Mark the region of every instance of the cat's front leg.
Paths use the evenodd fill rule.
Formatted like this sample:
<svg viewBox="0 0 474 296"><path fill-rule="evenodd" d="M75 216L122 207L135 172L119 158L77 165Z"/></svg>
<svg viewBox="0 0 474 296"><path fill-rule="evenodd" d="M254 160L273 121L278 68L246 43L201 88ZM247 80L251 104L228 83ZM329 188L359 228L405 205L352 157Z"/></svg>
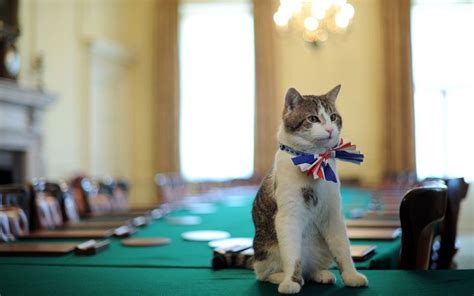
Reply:
<svg viewBox="0 0 474 296"><path fill-rule="evenodd" d="M342 215L339 209L334 209L330 215L328 215L328 223L323 227L322 232L341 273L341 276L345 285L351 287L360 287L369 285L366 277L355 269L350 252L350 245Z"/></svg>
<svg viewBox="0 0 474 296"><path fill-rule="evenodd" d="M305 224L304 223L305 216L303 213L304 210L298 201L292 200L287 200L284 202L278 204L278 211L275 220L275 225L282 264L284 276L283 280L280 284L278 290L280 293L291 294L299 292L304 283L302 272L301 255L302 232Z"/></svg>

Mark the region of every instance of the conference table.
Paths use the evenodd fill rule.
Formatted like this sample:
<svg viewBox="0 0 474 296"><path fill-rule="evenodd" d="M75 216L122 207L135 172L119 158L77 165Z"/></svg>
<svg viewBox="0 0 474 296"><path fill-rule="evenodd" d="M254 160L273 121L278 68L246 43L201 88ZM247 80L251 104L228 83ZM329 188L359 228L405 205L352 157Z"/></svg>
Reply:
<svg viewBox="0 0 474 296"><path fill-rule="evenodd" d="M229 270L213 271L208 268L198 268L114 267L58 266L48 266L2 265L0 269L0 292L1 296L20 295L66 295L70 296L77 295L254 295L277 295L277 286L269 283L257 282L251 270ZM418 296L447 295L461 295L472 296L474 292L474 270L436 271L428 271L424 272L393 270L365 270L361 271L369 278L369 286L365 288L348 288L344 287L338 274L336 285L320 285L313 283L306 283L301 291L302 295L412 295Z"/></svg>
<svg viewBox="0 0 474 296"><path fill-rule="evenodd" d="M151 295L183 295L200 294L221 295L225 293L236 295L257 295L276 292L276 286L266 283L256 282L252 271L243 269L229 269L213 271L211 267L212 251L206 242L186 241L181 238L181 233L192 230L221 230L229 232L232 237L253 237L254 230L250 214L253 195L248 195L216 202L216 212L207 214L200 214L203 223L196 225L171 225L164 219L154 221L151 225L142 228L132 237L169 237L172 241L168 245L149 247L127 247L122 245L119 238L110 238L110 245L108 249L93 256L77 256L72 253L62 256L0 256L0 295L74 295L78 294ZM370 285L367 289L356 289L358 294L374 295L379 294L387 295L387 286L396 294L405 293L423 295L434 295L428 291L467 291L470 296L474 291L474 271L453 271L413 272L390 270L396 268L400 247L400 238L391 241L355 240L351 244L377 245L376 254L364 261L356 262L356 267L369 277ZM351 188L344 188L342 192L343 196L343 209L346 216L353 210L368 206L371 198L370 192ZM354 289L343 288L340 279L336 286L325 286L308 283L302 291L309 294L317 293L341 295L354 292ZM187 210L177 210L169 216L183 216L192 214ZM56 239L47 242L60 243L72 240ZM21 240L22 244L33 243L41 240Z"/></svg>
<svg viewBox="0 0 474 296"><path fill-rule="evenodd" d="M248 194L237 199L233 198L228 198L216 203L217 212L210 214L201 214L202 223L198 225L169 225L165 219L157 220L152 224L139 230L132 236L137 238L146 237L167 237L172 240L171 244L157 247L137 248L122 246L120 239L110 238L111 243L109 249L94 256L89 257L77 256L73 254L58 257L32 256L12 256L0 257L0 264L57 265L69 266L132 267L147 267L210 268L213 253L206 242L185 241L181 237L182 232L196 230L220 230L229 232L232 237L254 237L254 228L251 218L251 207L254 195ZM391 269L396 268L400 249L400 238L390 241L357 240L350 243L356 245L377 245L376 254L365 261L355 263L358 269ZM352 209L367 207L371 197L369 192L352 188L343 190L343 208L347 216ZM180 210L172 213L168 216L181 216L196 215L187 210ZM42 240L22 240L23 243L34 243ZM66 240L48 240L48 242L62 243ZM77 240L78 244L85 240Z"/></svg>

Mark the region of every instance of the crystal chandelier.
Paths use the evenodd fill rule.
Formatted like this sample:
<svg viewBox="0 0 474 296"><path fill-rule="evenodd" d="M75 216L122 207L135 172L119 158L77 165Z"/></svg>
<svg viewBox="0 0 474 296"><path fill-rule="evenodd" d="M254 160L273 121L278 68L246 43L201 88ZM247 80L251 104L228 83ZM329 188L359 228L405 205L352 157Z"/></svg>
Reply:
<svg viewBox="0 0 474 296"><path fill-rule="evenodd" d="M280 30L292 29L302 33L303 38L308 42L315 43L323 42L327 40L330 33L340 33L345 31L349 26L354 15L354 7L345 0L280 0L280 5L273 18L275 23Z"/></svg>

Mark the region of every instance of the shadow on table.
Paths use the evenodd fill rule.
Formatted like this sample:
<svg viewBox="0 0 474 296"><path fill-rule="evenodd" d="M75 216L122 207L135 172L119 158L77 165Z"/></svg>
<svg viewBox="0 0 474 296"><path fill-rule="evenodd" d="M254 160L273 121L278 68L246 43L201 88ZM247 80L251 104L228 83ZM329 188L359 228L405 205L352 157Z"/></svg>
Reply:
<svg viewBox="0 0 474 296"><path fill-rule="evenodd" d="M360 295L364 294L366 295L370 295L370 288L365 287L361 288L351 288L345 287L339 278L338 279L337 283L333 285L323 285L312 282L305 282L304 287L303 285L301 292L297 295ZM255 294L256 291L258 295L278 295L278 285L273 284L266 282L260 282L256 280L254 284L248 289L248 295Z"/></svg>

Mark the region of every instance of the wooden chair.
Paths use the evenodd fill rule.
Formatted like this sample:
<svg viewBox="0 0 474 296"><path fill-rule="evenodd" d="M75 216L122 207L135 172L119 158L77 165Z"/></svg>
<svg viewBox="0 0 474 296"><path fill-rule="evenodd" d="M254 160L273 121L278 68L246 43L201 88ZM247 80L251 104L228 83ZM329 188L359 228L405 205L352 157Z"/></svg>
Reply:
<svg viewBox="0 0 474 296"><path fill-rule="evenodd" d="M155 176L155 182L158 188L160 197L160 203L164 203L172 205L183 201L188 194L189 190L189 184L181 177L179 173L160 173Z"/></svg>
<svg viewBox="0 0 474 296"><path fill-rule="evenodd" d="M93 189L90 181L87 177L83 176L77 176L71 180L71 187L75 201L77 207L79 212L80 216L84 216L91 211L88 201L88 192Z"/></svg>
<svg viewBox="0 0 474 296"><path fill-rule="evenodd" d="M72 184L75 200L81 216L98 215L105 214L113 212L112 194L112 189L102 183L102 184L97 180L83 176L73 178Z"/></svg>
<svg viewBox="0 0 474 296"><path fill-rule="evenodd" d="M46 185L47 181L40 179L36 179L29 185L30 189L30 212L31 218L30 222L32 231L33 230L54 229L62 227L64 221L60 203L60 198L59 194L51 184L48 189Z"/></svg>
<svg viewBox="0 0 474 296"><path fill-rule="evenodd" d="M446 211L447 197L447 187L441 182L434 182L415 188L407 192L402 200L400 207L400 218L402 229L402 242L400 258L400 269L406 269L427 270L429 266L434 229L435 224L443 219Z"/></svg>
<svg viewBox="0 0 474 296"><path fill-rule="evenodd" d="M60 204L64 222L71 223L75 223L79 222L80 218L79 212L73 195L68 184L64 181L60 181L59 183L49 182L45 182L45 190L49 192L51 195L56 197Z"/></svg>
<svg viewBox="0 0 474 296"><path fill-rule="evenodd" d="M433 251L437 256L432 256L431 268L436 269L449 269L453 267L453 256L457 253L459 245L456 240L457 234L457 226L461 202L467 195L469 184L465 182L464 178L454 178L450 179L443 179L447 186L447 204L445 218L440 224L439 231L440 241L433 246Z"/></svg>
<svg viewBox="0 0 474 296"><path fill-rule="evenodd" d="M108 177L103 180L99 181L99 189L98 193L101 195L105 195L109 201L112 207L112 212L125 212L129 210L128 203L128 190L129 184L124 180L116 180L110 177Z"/></svg>
<svg viewBox="0 0 474 296"><path fill-rule="evenodd" d="M10 185L0 185L0 195L1 197L0 206L17 206L23 209L29 219L30 205L30 200L29 191L27 187L23 185L19 184L12 184Z"/></svg>
<svg viewBox="0 0 474 296"><path fill-rule="evenodd" d="M124 210L129 210L129 206L128 197L130 189L130 185L128 181L124 179L118 179L114 181L113 194L115 201L118 205L118 207Z"/></svg>
<svg viewBox="0 0 474 296"><path fill-rule="evenodd" d="M2 230L6 230L8 233L7 237L2 236L1 240L7 241L8 240L13 240L17 237L28 233L30 229L30 196L28 188L26 186L18 184L11 185L0 185L0 211L4 217L8 217L8 221L2 221L2 224L6 223L10 225L2 225Z"/></svg>
<svg viewBox="0 0 474 296"><path fill-rule="evenodd" d="M417 182L416 172L414 171L404 171L398 172L389 172L385 174L382 186L386 187L397 188L412 188Z"/></svg>
<svg viewBox="0 0 474 296"><path fill-rule="evenodd" d="M59 183L45 182L45 191L56 198L61 206L64 223L61 228L83 229L92 228L100 229L101 228L114 228L122 226L129 226L132 224L138 224L142 225L143 223L137 220L133 219L133 216L140 216L137 214L132 214L130 219L124 218L115 219L113 216L110 221L93 221L93 217L84 216L82 220L76 205L76 201L68 185L64 180ZM107 194L107 199L115 199L112 195L114 189L117 185L114 180L111 182L107 182L102 189L104 191L104 195ZM111 215L114 213L99 213L98 217L106 217L106 215ZM85 184L84 189L88 188L86 183Z"/></svg>

